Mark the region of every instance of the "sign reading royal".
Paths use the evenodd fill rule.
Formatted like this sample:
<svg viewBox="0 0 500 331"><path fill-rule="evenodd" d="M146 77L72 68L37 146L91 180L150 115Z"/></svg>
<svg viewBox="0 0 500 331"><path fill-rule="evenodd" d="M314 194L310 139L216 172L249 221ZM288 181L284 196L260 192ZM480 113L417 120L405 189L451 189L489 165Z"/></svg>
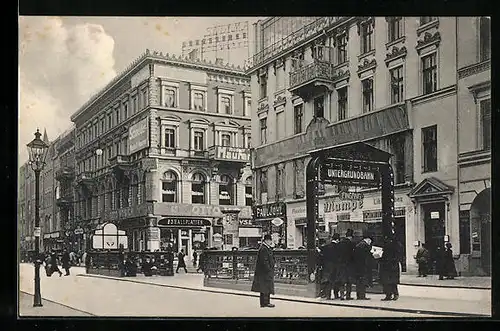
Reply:
<svg viewBox="0 0 500 331"><path fill-rule="evenodd" d="M148 118L144 118L144 119L133 125L129 128L128 139L128 153L129 155L141 150L149 147L149 127Z"/></svg>
<svg viewBox="0 0 500 331"><path fill-rule="evenodd" d="M328 183L338 185L350 185L357 186L378 187L380 183L380 171L378 166L356 162L332 161L326 161L321 170L322 174L322 180Z"/></svg>

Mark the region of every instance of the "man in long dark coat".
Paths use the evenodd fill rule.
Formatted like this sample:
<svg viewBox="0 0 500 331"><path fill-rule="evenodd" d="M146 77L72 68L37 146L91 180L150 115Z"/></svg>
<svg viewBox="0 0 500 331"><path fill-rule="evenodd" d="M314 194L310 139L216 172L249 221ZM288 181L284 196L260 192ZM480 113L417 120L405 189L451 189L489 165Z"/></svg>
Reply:
<svg viewBox="0 0 500 331"><path fill-rule="evenodd" d="M186 266L185 259L184 261L185 255L183 250L182 248L178 254L178 264L176 269L176 273L180 272L179 271L179 268L183 268L186 274L187 273L188 273Z"/></svg>
<svg viewBox="0 0 500 331"><path fill-rule="evenodd" d="M274 305L270 303L270 295L274 293L274 259L272 249L271 247L272 241L271 235L267 234L263 237L263 242L259 248L251 291L260 293L260 307L274 307Z"/></svg>
<svg viewBox="0 0 500 331"><path fill-rule="evenodd" d="M342 237L339 242L338 246L339 254L339 283L341 284L340 295L341 300L352 300L351 294L352 292L352 285L355 281L354 276L354 263L353 256L354 252L355 244L353 240L353 230L349 228L346 232L346 237Z"/></svg>
<svg viewBox="0 0 500 331"><path fill-rule="evenodd" d="M338 248L337 246L339 242L340 238L339 233L334 233L332 237L332 241L328 244L324 246L323 251L323 258L324 264L323 273L323 277L326 281L325 292L325 299L331 299L331 293L333 288L334 294L334 298L337 299L340 297L339 292L339 263L340 261Z"/></svg>
<svg viewBox="0 0 500 331"><path fill-rule="evenodd" d="M357 300L370 300L366 296L366 290L368 286L372 286L372 277L373 257L371 253L372 243L372 238L368 234L364 234L362 240L355 246L354 253L354 273L356 281L356 288Z"/></svg>
<svg viewBox="0 0 500 331"><path fill-rule="evenodd" d="M400 269L401 253L402 251L401 246L398 241L393 238L386 238L386 243L385 243L382 256L379 261L380 271L379 275L380 281L383 287L383 291L386 296L382 299L383 301L396 300L399 298L398 287L400 280Z"/></svg>
<svg viewBox="0 0 500 331"><path fill-rule="evenodd" d="M70 256L67 250L65 249L64 249L61 260L63 269L66 271L65 276L69 276L70 274L69 270L70 268Z"/></svg>

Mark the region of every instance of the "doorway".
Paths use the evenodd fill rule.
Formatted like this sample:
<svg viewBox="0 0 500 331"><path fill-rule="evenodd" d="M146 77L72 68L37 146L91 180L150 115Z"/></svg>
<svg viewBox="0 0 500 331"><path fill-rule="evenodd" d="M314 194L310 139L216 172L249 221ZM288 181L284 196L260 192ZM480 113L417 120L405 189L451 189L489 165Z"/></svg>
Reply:
<svg viewBox="0 0 500 331"><path fill-rule="evenodd" d="M444 250L445 222L445 205L443 201L439 203L422 204L425 233L425 241L427 248L429 251L432 263L432 268L430 268L429 273L436 274L436 269L437 251L438 247Z"/></svg>

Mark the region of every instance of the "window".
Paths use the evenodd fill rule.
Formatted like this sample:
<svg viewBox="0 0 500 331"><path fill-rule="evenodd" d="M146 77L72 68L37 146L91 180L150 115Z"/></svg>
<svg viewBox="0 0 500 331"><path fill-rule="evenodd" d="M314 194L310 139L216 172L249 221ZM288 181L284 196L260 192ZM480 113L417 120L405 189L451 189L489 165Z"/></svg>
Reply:
<svg viewBox="0 0 500 331"><path fill-rule="evenodd" d="M428 94L433 92L437 90L437 72L436 57L436 53L433 53L422 58L422 66L423 88L423 94Z"/></svg>
<svg viewBox="0 0 500 331"><path fill-rule="evenodd" d="M247 145L246 147L250 149L251 147L251 136L249 135L247 135Z"/></svg>
<svg viewBox="0 0 500 331"><path fill-rule="evenodd" d="M285 72L282 66L275 69L275 82L276 86L275 87L275 91L279 91L285 88Z"/></svg>
<svg viewBox="0 0 500 331"><path fill-rule="evenodd" d="M221 142L222 146L231 146L231 135L229 134L222 134L221 137Z"/></svg>
<svg viewBox="0 0 500 331"><path fill-rule="evenodd" d="M301 105L295 105L294 108L294 134L297 134L302 132L303 130L303 104L299 104Z"/></svg>
<svg viewBox="0 0 500 331"><path fill-rule="evenodd" d="M370 21L369 23L366 23L361 26L361 54L364 54L374 49L373 46L373 26Z"/></svg>
<svg viewBox="0 0 500 331"><path fill-rule="evenodd" d="M484 150L489 150L491 147L491 99L487 99L480 102L481 129L482 137L482 146Z"/></svg>
<svg viewBox="0 0 500 331"><path fill-rule="evenodd" d="M314 117L318 117L323 118L324 116L324 98L325 97L321 96L314 99Z"/></svg>
<svg viewBox="0 0 500 331"><path fill-rule="evenodd" d="M276 112L276 139L279 140L283 139L286 135L285 119L284 116L285 111L283 110Z"/></svg>
<svg viewBox="0 0 500 331"><path fill-rule="evenodd" d="M338 37L337 38L337 64L341 64L347 62L347 35L345 34Z"/></svg>
<svg viewBox="0 0 500 331"><path fill-rule="evenodd" d="M253 198L252 193L252 189L251 180L250 178L250 184L249 184L247 179L247 183L245 187L245 206L252 206Z"/></svg>
<svg viewBox="0 0 500 331"><path fill-rule="evenodd" d="M388 21L388 41L391 42L397 40L402 37L403 27L403 21L402 17L390 17Z"/></svg>
<svg viewBox="0 0 500 331"><path fill-rule="evenodd" d="M171 128L167 128L166 130L165 128L165 141L164 146L168 148L175 148L175 129Z"/></svg>
<svg viewBox="0 0 500 331"><path fill-rule="evenodd" d="M178 202L177 199L177 178L176 174L172 171L167 171L164 175L164 177L162 181L162 202Z"/></svg>
<svg viewBox="0 0 500 331"><path fill-rule="evenodd" d="M391 141L390 142L392 149L394 155L392 159L393 160L394 174L395 184L400 184L405 182L405 136L401 135L396 135L391 137Z"/></svg>
<svg viewBox="0 0 500 331"><path fill-rule="evenodd" d="M205 110L204 99L204 94L201 92L195 92L194 95L194 109L200 111L201 111Z"/></svg>
<svg viewBox="0 0 500 331"><path fill-rule="evenodd" d="M112 117L110 113L107 115L108 123L108 129L112 128Z"/></svg>
<svg viewBox="0 0 500 331"><path fill-rule="evenodd" d="M403 101L403 68L404 67L400 66L398 67L390 70L391 82L390 81L391 87L390 85L391 95L391 103L395 104Z"/></svg>
<svg viewBox="0 0 500 331"><path fill-rule="evenodd" d="M221 99L221 107L222 113L226 114L230 114L232 113L231 108L231 101L230 97L224 96L222 96Z"/></svg>
<svg viewBox="0 0 500 331"><path fill-rule="evenodd" d="M374 99L373 92L373 78L369 78L362 81L362 89L363 109L363 113L369 112L373 110L373 97Z"/></svg>
<svg viewBox="0 0 500 331"><path fill-rule="evenodd" d="M164 106L169 107L176 107L176 91L173 89L166 88L164 93L165 97Z"/></svg>
<svg viewBox="0 0 500 331"><path fill-rule="evenodd" d="M115 115L117 125L119 122L120 124L120 114L119 109L117 109L115 111Z"/></svg>
<svg viewBox="0 0 500 331"><path fill-rule="evenodd" d="M347 86L337 90L338 96L338 119L339 121L344 120L347 118Z"/></svg>
<svg viewBox="0 0 500 331"><path fill-rule="evenodd" d="M261 144L266 144L267 142L267 118L263 118L259 120L260 130L260 140Z"/></svg>
<svg viewBox="0 0 500 331"><path fill-rule="evenodd" d="M205 149L204 146L204 132L202 131L195 131L194 134L194 150L198 151L202 151Z"/></svg>
<svg viewBox="0 0 500 331"><path fill-rule="evenodd" d="M460 248L460 254L470 254L471 248L471 241L470 234L471 230L470 221L470 212L468 211L460 211L459 214L459 226Z"/></svg>
<svg viewBox="0 0 500 331"><path fill-rule="evenodd" d="M260 183L260 189L261 193L267 193L268 189L268 185L267 170L261 170Z"/></svg>
<svg viewBox="0 0 500 331"><path fill-rule="evenodd" d="M424 25L433 21L437 18L435 17L427 16L429 17L420 17L420 25Z"/></svg>
<svg viewBox="0 0 500 331"><path fill-rule="evenodd" d="M490 18L485 17L481 17L483 18L480 18L480 60L483 61L490 59L491 53L491 37L490 33L491 29L491 25Z"/></svg>
<svg viewBox="0 0 500 331"><path fill-rule="evenodd" d="M436 125L422 129L423 151L423 171L428 172L437 171L437 125Z"/></svg>
<svg viewBox="0 0 500 331"><path fill-rule="evenodd" d="M139 97L135 96L133 98L133 113L135 113L139 110L138 103L138 98Z"/></svg>
<svg viewBox="0 0 500 331"><path fill-rule="evenodd" d="M277 199L283 198L284 197L285 189L285 185L284 170L283 168L278 166L276 170L276 195Z"/></svg>
<svg viewBox="0 0 500 331"><path fill-rule="evenodd" d="M250 116L251 112L251 99L247 99L246 102L245 112L244 116Z"/></svg>
<svg viewBox="0 0 500 331"><path fill-rule="evenodd" d="M123 104L124 115L124 119L125 121L128 117L128 104L126 103Z"/></svg>
<svg viewBox="0 0 500 331"><path fill-rule="evenodd" d="M267 76L263 75L261 76L260 77L260 98L264 98L267 97Z"/></svg>
<svg viewBox="0 0 500 331"><path fill-rule="evenodd" d="M296 53L292 59L292 70L290 71L294 71L300 68L304 65L304 52L302 51L300 51Z"/></svg>
<svg viewBox="0 0 500 331"><path fill-rule="evenodd" d="M191 187L192 195L192 203L195 204L204 204L205 202L205 176L200 173L194 173L192 179Z"/></svg>
<svg viewBox="0 0 500 331"><path fill-rule="evenodd" d="M148 97L148 93L147 89L143 89L142 92L142 101L143 107L147 107L149 103Z"/></svg>
<svg viewBox="0 0 500 331"><path fill-rule="evenodd" d="M232 205L234 202L234 197L233 199L234 193L233 182L232 178L226 175L222 175L220 178L219 189L219 204L222 205Z"/></svg>

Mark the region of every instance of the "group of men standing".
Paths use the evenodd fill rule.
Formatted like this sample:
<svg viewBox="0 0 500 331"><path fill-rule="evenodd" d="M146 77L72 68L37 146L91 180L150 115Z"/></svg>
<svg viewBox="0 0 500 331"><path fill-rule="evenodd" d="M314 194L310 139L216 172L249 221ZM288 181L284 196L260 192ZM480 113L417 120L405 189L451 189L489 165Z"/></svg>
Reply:
<svg viewBox="0 0 500 331"><path fill-rule="evenodd" d="M383 253L380 257L372 252L372 237L368 234L364 234L362 240L355 244L353 238L353 231L348 229L345 237L341 238L338 233L333 233L331 242L321 247L320 252L319 265L321 277L321 296L326 299L332 299L332 290L335 299L346 300L352 300L352 285L356 286L356 300L370 300L366 296L366 290L373 285L373 271L376 267L376 259L379 263L379 276L385 295L384 301L393 300L397 300L399 296L397 285L400 280L400 269L399 265L401 258L401 251L400 246L397 241L391 238L386 238Z"/></svg>

